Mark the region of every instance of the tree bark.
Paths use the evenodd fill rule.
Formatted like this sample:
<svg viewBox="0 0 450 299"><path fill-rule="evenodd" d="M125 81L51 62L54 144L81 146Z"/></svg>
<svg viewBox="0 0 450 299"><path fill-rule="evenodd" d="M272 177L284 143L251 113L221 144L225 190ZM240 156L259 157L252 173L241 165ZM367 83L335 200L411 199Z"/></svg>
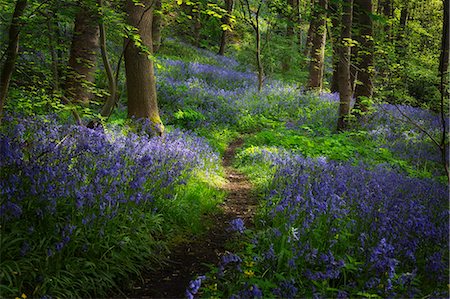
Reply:
<svg viewBox="0 0 450 299"><path fill-rule="evenodd" d="M311 16L310 25L307 32L307 36L305 46L303 53L305 57L309 57L311 54L311 50L313 42L313 41L317 28L315 28L314 17L314 10L317 5L317 1L316 0L312 0L311 3L313 10L311 13Z"/></svg>
<svg viewBox="0 0 450 299"><path fill-rule="evenodd" d="M155 0L154 4L155 8L153 14L152 30L153 48L153 53L154 53L158 52L161 45L161 31L162 11L162 5L161 0Z"/></svg>
<svg viewBox="0 0 450 299"><path fill-rule="evenodd" d="M262 60L261 55L261 36L259 20L259 12L256 16L256 26L255 30L256 38L256 55L258 74L258 89L259 93L262 89L264 80L264 72Z"/></svg>
<svg viewBox="0 0 450 299"><path fill-rule="evenodd" d="M234 0L225 0L226 9L227 13L223 16L222 20L224 21L221 23L227 26L231 26L230 18L233 11L234 4ZM229 30L222 30L221 40L218 55L224 55L228 41L229 35Z"/></svg>
<svg viewBox="0 0 450 299"><path fill-rule="evenodd" d="M321 91L322 89L323 74L324 64L325 44L326 40L326 22L327 0L319 0L318 4L319 5L315 6L314 15L311 25L315 29L315 33L312 41L311 58L309 70L309 74L308 89L316 90Z"/></svg>
<svg viewBox="0 0 450 299"><path fill-rule="evenodd" d="M443 25L441 47L440 63L439 67L440 79L441 104L440 110L442 126L441 149L441 154L443 163L449 183L450 183L450 176L448 156L447 157L448 146L446 142L447 140L447 122L446 111L448 111L449 98L450 94L449 77L449 69L448 71L450 60L449 52L450 42L450 21L449 23L450 5L449 0L443 0L444 11L443 18Z"/></svg>
<svg viewBox="0 0 450 299"><path fill-rule="evenodd" d="M21 24L20 19L24 12L27 5L27 0L17 0L10 27L9 29L8 46L6 50L5 61L1 71L0 80L0 123L3 113L3 108L6 101L7 96L10 82L14 69L16 59L18 54L19 46L19 35Z"/></svg>
<svg viewBox="0 0 450 299"><path fill-rule="evenodd" d="M339 116L337 128L341 131L346 129L348 126L348 116L350 115L352 91L350 76L350 47L348 43L351 38L352 14L353 4L353 0L344 0L343 2L342 33L339 45L339 77L338 75L339 83L339 91L340 99Z"/></svg>
<svg viewBox="0 0 450 299"><path fill-rule="evenodd" d="M68 98L72 101L88 104L93 95L92 90L94 84L95 76L96 59L99 46L99 39L98 12L94 9L82 6L77 13L75 19L75 24L70 53L69 62L69 68L65 88Z"/></svg>
<svg viewBox="0 0 450 299"><path fill-rule="evenodd" d="M341 9L340 5L336 2L332 2L329 9L332 26L330 33L333 53L332 57L333 71L331 81L330 91L333 93L339 92L338 78L339 70L338 71L339 65L339 49L338 44L341 32Z"/></svg>
<svg viewBox="0 0 450 299"><path fill-rule="evenodd" d="M115 79L113 70L108 56L106 44L106 33L105 26L103 18L99 23L100 43L101 54L103 63L108 80L109 92L109 96L106 101L100 113L102 117L109 117L111 114L116 103L117 88L117 84ZM99 7L102 8L103 6L103 0L98 0Z"/></svg>
<svg viewBox="0 0 450 299"><path fill-rule="evenodd" d="M136 28L144 46L147 48L147 51L139 48L132 39L126 39L125 54L124 52L128 102L128 117L143 118L149 119L155 126L158 134L162 134L164 129L159 114L156 90L156 83L154 73L153 62L149 56L152 48L152 23L153 19L152 0L142 0L139 2L145 6L136 5L133 0L127 0L126 5L127 19L127 23Z"/></svg>
<svg viewBox="0 0 450 299"><path fill-rule="evenodd" d="M357 52L359 56L356 65L358 72L358 78L359 84L356 85L354 96L355 100L355 109L359 110L362 112L367 112L368 106L366 100L372 97L373 93L373 77L374 59L373 24L371 16L373 9L372 0L355 0L355 9L358 15L356 28L357 26L359 29L359 33L357 39L359 42L360 51Z"/></svg>

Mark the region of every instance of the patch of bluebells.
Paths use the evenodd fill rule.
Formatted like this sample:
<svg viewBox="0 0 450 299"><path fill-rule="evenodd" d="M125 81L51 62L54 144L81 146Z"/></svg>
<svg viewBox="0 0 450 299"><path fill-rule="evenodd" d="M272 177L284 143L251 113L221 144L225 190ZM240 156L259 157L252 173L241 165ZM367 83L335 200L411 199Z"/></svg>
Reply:
<svg viewBox="0 0 450 299"><path fill-rule="evenodd" d="M185 184L194 171L215 175L218 170L218 156L203 139L191 134L177 130L168 133L161 137L152 137L152 129L144 123L137 126L139 132L130 131L125 133L117 128L108 127L104 130L95 130L72 125L61 125L54 119L45 117L19 118L6 115L3 121L3 128L0 134L0 214L2 235L12 239L25 240L15 247L9 248L8 255L2 256L3 260L25 261L30 253L59 259L72 252L89 255L91 248L97 241L119 233L119 228L133 227L130 223L143 221L143 214L155 214L158 209L157 200L172 200L178 187Z"/></svg>
<svg viewBox="0 0 450 299"><path fill-rule="evenodd" d="M437 140L440 141L442 133L442 121L441 116L431 111L419 108L403 105L382 104L375 106L375 112L369 116L369 121L367 121L364 127L372 137L384 147L395 153L399 157L407 160L415 164L425 161L429 161L441 163L442 159L438 148L434 145L426 134L410 121L414 122ZM448 133L449 119L446 115L446 124ZM449 155L446 154L447 160Z"/></svg>
<svg viewBox="0 0 450 299"><path fill-rule="evenodd" d="M289 85L276 81L268 81L261 92L257 92L256 75L250 72L239 72L227 66L217 66L164 58L159 61L162 67L158 69L158 80L157 85L159 101L164 108L161 113L168 124L176 122L175 113L186 108L193 109L203 115L204 119L194 121L191 127L215 125L230 125L235 126L242 125L242 120L249 117L253 118L263 116L267 119L286 121L296 119L295 126L314 123L318 125L333 128L337 120L337 107L336 94L322 94L318 101L317 97L307 93L297 85ZM317 108L317 101L322 104Z"/></svg>
<svg viewBox="0 0 450 299"><path fill-rule="evenodd" d="M264 280L269 281L257 286L266 286L262 291L286 298L295 293L297 297L311 296L349 298L360 292L386 297L413 297L434 293L449 297L446 284L448 280L449 228L448 186L429 179L412 178L379 165L375 168L331 161L324 158L312 159L280 150L276 151L255 151L254 158L273 164L275 171L274 180L267 191L265 214L257 224L257 229L251 236L250 249L243 253L243 258L255 261L258 273L265 273ZM226 284L250 282L242 272L227 273ZM283 280L276 276L267 273L283 273ZM290 288L292 293L280 293ZM241 292L248 291L248 285Z"/></svg>

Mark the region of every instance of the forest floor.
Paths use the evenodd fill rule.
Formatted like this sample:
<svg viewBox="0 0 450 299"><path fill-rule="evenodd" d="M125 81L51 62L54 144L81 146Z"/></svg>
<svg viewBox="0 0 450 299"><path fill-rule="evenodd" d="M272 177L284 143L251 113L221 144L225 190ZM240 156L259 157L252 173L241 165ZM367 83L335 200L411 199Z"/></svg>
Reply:
<svg viewBox="0 0 450 299"><path fill-rule="evenodd" d="M243 138L238 138L230 144L224 153L222 163L224 167L227 181L223 188L227 193L225 200L221 207L222 212L217 214L205 215L205 221L208 225L205 233L180 244L172 249L166 264L155 270L142 273L143 279L136 283L130 292L124 294L129 298L185 298L185 292L190 280L195 279L197 275L201 275L209 271L208 265L217 265L221 257L226 251L225 245L232 235L229 230L231 219L242 218L246 227L251 227L253 223L253 218L257 205L257 198L253 191L253 187L246 176L232 166L236 150L243 145Z"/></svg>

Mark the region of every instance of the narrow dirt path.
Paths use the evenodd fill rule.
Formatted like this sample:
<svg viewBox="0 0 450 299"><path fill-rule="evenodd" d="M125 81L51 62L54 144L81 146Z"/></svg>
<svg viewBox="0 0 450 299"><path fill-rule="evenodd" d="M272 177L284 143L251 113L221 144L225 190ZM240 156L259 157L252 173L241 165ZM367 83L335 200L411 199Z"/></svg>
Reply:
<svg viewBox="0 0 450 299"><path fill-rule="evenodd" d="M180 245L173 249L168 259L168 264L154 271L143 273L144 283L134 286L132 291L126 296L129 298L185 298L185 291L190 280L194 279L196 275L201 275L209 271L208 264L218 264L220 257L225 251L225 245L230 235L228 230L230 220L234 219L239 217L243 219L246 226L251 226L253 217L257 204L256 196L252 193L252 186L246 176L238 171L232 166L236 149L243 145L243 139L239 138L230 144L224 154L222 163L225 169L226 177L228 181L223 188L228 194L224 202L221 206L223 213L215 215L207 215L208 221L211 225L205 234Z"/></svg>

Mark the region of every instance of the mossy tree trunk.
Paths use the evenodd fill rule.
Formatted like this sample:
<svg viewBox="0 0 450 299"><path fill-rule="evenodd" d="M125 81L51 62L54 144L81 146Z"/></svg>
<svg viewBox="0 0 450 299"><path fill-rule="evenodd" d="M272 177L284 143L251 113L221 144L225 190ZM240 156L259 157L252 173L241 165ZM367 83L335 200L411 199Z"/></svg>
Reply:
<svg viewBox="0 0 450 299"><path fill-rule="evenodd" d="M373 36L373 24L371 16L373 12L372 0L355 0L355 6L354 8L358 17L356 26L359 30L357 39L359 43L358 59L355 63L358 70L357 82L354 95L355 101L355 109L361 111L362 113L367 112L368 108L367 100L372 98L373 92L374 47Z"/></svg>
<svg viewBox="0 0 450 299"><path fill-rule="evenodd" d="M138 6L133 0L127 0L126 5L127 23L137 29L136 35L127 39L124 53L125 63L128 104L128 117L133 118L147 118L154 124L159 134L163 134L163 126L159 114L156 90L156 83L154 73L154 68L151 55L152 47L152 38L153 4L151 0L141 0ZM142 46L138 46L137 40L140 40Z"/></svg>
<svg viewBox="0 0 450 299"><path fill-rule="evenodd" d="M327 0L319 0L317 4L314 8L313 18L311 24L315 33L312 40L311 59L309 68L309 72L308 89L314 90L321 91L323 86L324 57L325 52L326 32L326 22Z"/></svg>

